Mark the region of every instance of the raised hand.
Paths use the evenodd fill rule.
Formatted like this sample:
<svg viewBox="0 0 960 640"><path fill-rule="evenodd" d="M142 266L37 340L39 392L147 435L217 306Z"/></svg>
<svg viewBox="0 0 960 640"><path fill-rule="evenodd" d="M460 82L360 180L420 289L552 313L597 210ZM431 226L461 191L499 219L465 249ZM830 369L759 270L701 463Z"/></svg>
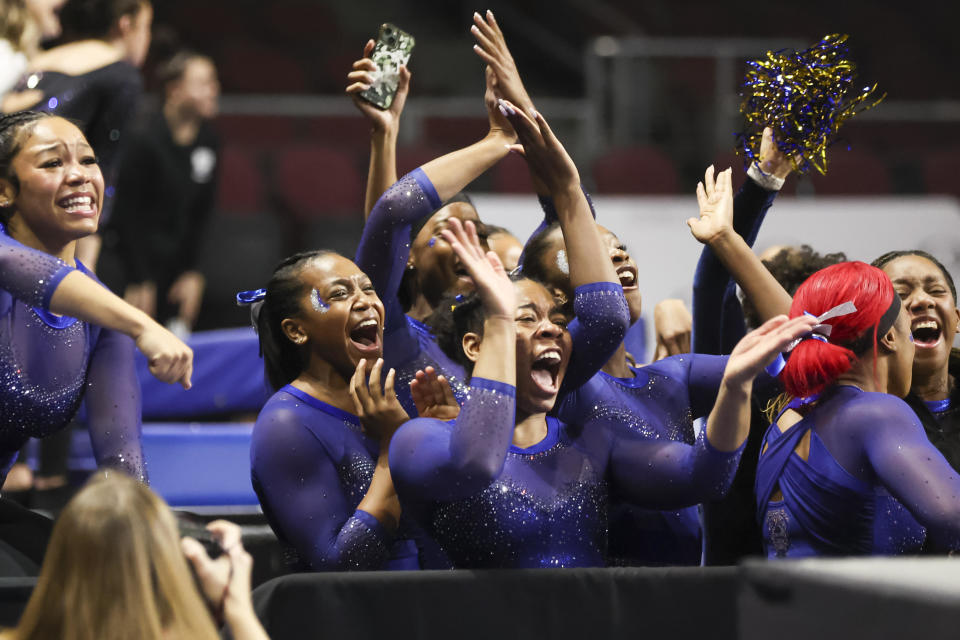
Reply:
<svg viewBox="0 0 960 640"><path fill-rule="evenodd" d="M506 140L504 141L516 142L516 134L511 123L500 109L499 104L501 97L498 87L497 78L488 65L485 70L485 88L484 101L488 114L491 134L501 134Z"/></svg>
<svg viewBox="0 0 960 640"><path fill-rule="evenodd" d="M535 179L540 180L550 193L556 193L566 189L579 189L580 179L576 166L566 150L554 134L542 114L534 110L528 114L508 100L500 100L500 111L508 118L517 134L520 146L513 148L524 155Z"/></svg>
<svg viewBox="0 0 960 640"><path fill-rule="evenodd" d="M465 226L456 218L450 217L448 221L449 227L442 232L444 239L449 243L474 282L479 296L485 308L487 317L496 316L508 318L513 321L516 308L516 295L514 286L495 252L484 250L481 245L473 222L467 221Z"/></svg>
<svg viewBox="0 0 960 640"><path fill-rule="evenodd" d="M497 85L502 97L529 112L534 106L522 82L520 75L500 29L492 12L488 10L484 17L475 12L473 16L474 24L470 29L477 42L474 46L474 50L480 58L484 60L496 77Z"/></svg>
<svg viewBox="0 0 960 640"><path fill-rule="evenodd" d="M459 415L460 407L455 398L451 388L445 377L437 374L433 367L427 367L426 369L417 371L414 380L410 383L411 395L418 412L419 416L438 419L446 421L455 419Z"/></svg>
<svg viewBox="0 0 960 640"><path fill-rule="evenodd" d="M731 386L749 387L755 377L768 365L793 341L807 333L818 323L815 317L804 314L792 319L782 315L772 318L740 340L731 352L723 375L724 383Z"/></svg>
<svg viewBox="0 0 960 640"><path fill-rule="evenodd" d="M379 70L370 56L375 46L375 42L371 39L365 44L363 58L353 63L352 70L347 76L348 85L345 91L353 100L358 109L366 116L375 130L380 131L396 131L399 125L399 121L408 93L412 73L404 66L399 67L399 80L397 92L389 109L383 110L377 107L360 97L360 93L370 88L374 81L374 74Z"/></svg>
<svg viewBox="0 0 960 640"><path fill-rule="evenodd" d="M179 383L186 389L190 389L192 372L193 352L187 345L168 330L153 321L149 321L142 332L135 339L136 346L147 359L150 373L163 382L170 383Z"/></svg>
<svg viewBox="0 0 960 640"><path fill-rule="evenodd" d="M394 390L395 370L391 368L388 372L381 389L381 373L384 359L380 358L372 366L368 377L366 373L366 361L361 359L350 382L349 391L355 407L356 413L369 435L388 443L399 426L410 419L398 401Z"/></svg>
<svg viewBox="0 0 960 640"><path fill-rule="evenodd" d="M763 132L761 140L758 163L760 169L763 173L772 175L781 179L785 179L793 170L793 164L790 158L779 149L774 140L772 128L766 127Z"/></svg>
<svg viewBox="0 0 960 640"><path fill-rule="evenodd" d="M711 164L706 170L703 182L698 183L696 193L700 211L700 217L687 219L687 223L696 239L704 244L709 244L722 235L731 232L733 228L733 203L732 172L729 168L721 172L714 181L714 168Z"/></svg>

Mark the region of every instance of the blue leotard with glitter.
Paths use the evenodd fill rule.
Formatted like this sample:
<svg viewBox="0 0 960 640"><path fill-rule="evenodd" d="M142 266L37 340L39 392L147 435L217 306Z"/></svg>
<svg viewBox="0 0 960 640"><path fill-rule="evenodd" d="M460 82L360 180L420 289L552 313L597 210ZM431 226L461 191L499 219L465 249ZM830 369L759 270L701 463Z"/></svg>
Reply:
<svg viewBox="0 0 960 640"><path fill-rule="evenodd" d="M639 437L693 444L695 440L693 421L708 415L714 404L726 364L727 357L688 354L669 357L643 367L631 367L634 377L617 378L601 372L563 400L556 413L566 423L585 424L598 420L617 421ZM670 565L699 565L701 558L701 530L697 506L667 511L641 509L615 492L611 495L609 560L611 564L633 566Z"/></svg>
<svg viewBox="0 0 960 640"><path fill-rule="evenodd" d="M735 470L740 453L715 451L701 435L693 445L639 436L616 420L598 419L584 425L567 424L554 417L547 417L548 436L536 445L523 449L510 445L515 422L515 389L502 383L476 378L471 381L469 397L456 421L450 423L421 418L405 423L393 438L389 457L394 482L405 508L416 517L446 553L453 565L460 568L517 568L602 566L606 563L608 494L611 490L650 508L678 508L723 493Z"/></svg>
<svg viewBox="0 0 960 640"><path fill-rule="evenodd" d="M288 384L272 396L261 411L254 426L251 445L251 475L253 485L269 523L289 552L295 553L294 564L314 570L419 569L416 545L407 537L403 522L397 534L390 533L374 516L357 508L370 486L379 453L379 443L365 434L356 416L332 406Z"/></svg>
<svg viewBox="0 0 960 640"><path fill-rule="evenodd" d="M758 510L766 553L771 557L789 557L847 555L892 555L918 552L924 540L924 526L930 545L943 551L960 549L960 478L927 438L914 412L900 399L887 394L863 392L854 387L838 386L821 395L818 403L799 421L782 432L775 422L768 430L757 470L756 487ZM809 433L809 454L805 461L795 450Z"/></svg>
<svg viewBox="0 0 960 640"><path fill-rule="evenodd" d="M55 316L49 312L50 299L63 278L74 269L53 256L28 248L7 235L4 227L0 224L0 408L0 484L14 462L18 451L29 438L46 436L66 426L76 413L82 400L86 403L88 423L97 465L118 468L145 482L147 478L141 443L140 389L134 366L134 343L128 336L65 316ZM92 277L79 261L78 269Z"/></svg>
<svg viewBox="0 0 960 640"><path fill-rule="evenodd" d="M425 173L418 168L403 177L383 194L374 206L365 225L355 258L356 265L369 276L385 307L384 344L384 361L387 368L391 367L396 370L395 390L398 398L409 415L418 415L408 386L418 371L431 365L448 380L456 398L462 404L465 397L464 374L462 367L444 354L426 325L407 316L400 301L399 293L409 254L411 227L417 221L434 213L442 204L434 186Z"/></svg>

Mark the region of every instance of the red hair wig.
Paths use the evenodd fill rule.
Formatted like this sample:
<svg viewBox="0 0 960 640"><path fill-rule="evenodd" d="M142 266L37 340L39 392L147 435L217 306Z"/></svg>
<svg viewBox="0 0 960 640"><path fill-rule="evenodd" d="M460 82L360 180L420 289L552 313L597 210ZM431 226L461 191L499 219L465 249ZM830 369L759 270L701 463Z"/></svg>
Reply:
<svg viewBox="0 0 960 640"><path fill-rule="evenodd" d="M835 382L870 345L877 360L878 324L893 302L896 295L889 277L881 270L862 262L844 262L827 267L811 275L796 291L790 311L790 317L796 317L806 312L818 316L836 306L849 301L854 302L857 312L826 320L832 327L829 343L813 339L803 340L792 350L781 378L788 393L795 397L805 397L818 393ZM868 334L873 340L862 341Z"/></svg>

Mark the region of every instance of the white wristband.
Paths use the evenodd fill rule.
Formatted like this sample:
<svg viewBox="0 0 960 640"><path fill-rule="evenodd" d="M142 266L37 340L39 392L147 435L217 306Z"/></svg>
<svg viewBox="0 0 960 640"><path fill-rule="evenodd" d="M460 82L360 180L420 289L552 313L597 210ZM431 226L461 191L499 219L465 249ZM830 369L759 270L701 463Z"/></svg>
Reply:
<svg viewBox="0 0 960 640"><path fill-rule="evenodd" d="M755 161L748 167L747 176L764 189L770 191L779 191L785 183L785 179L776 177L772 174L764 173Z"/></svg>

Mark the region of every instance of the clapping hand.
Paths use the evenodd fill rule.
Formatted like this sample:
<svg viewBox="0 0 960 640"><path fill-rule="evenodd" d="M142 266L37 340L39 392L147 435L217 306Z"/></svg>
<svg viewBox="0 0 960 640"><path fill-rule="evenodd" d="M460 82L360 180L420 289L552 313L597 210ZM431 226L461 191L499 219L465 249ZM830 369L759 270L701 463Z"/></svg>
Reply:
<svg viewBox="0 0 960 640"><path fill-rule="evenodd" d="M351 379L349 389L356 413L368 434L384 442L389 442L395 432L402 424L410 419L400 404L394 391L395 370L391 368L388 372L381 388L381 373L384 359L380 358L372 366L368 377L366 371L366 360L362 359L358 362L355 372Z"/></svg>
<svg viewBox="0 0 960 640"><path fill-rule="evenodd" d="M438 375L432 366L425 369L417 371L415 378L410 384L412 398L417 409L419 416L447 421L455 419L459 415L460 407L455 398L449 383L443 375Z"/></svg>
<svg viewBox="0 0 960 640"><path fill-rule="evenodd" d="M481 245L473 222L467 221L464 226L457 218L450 217L448 221L449 227L442 232L444 239L448 242L475 283L477 292L485 308L487 317L499 316L513 320L516 308L516 295L514 286L495 252L485 251Z"/></svg>

